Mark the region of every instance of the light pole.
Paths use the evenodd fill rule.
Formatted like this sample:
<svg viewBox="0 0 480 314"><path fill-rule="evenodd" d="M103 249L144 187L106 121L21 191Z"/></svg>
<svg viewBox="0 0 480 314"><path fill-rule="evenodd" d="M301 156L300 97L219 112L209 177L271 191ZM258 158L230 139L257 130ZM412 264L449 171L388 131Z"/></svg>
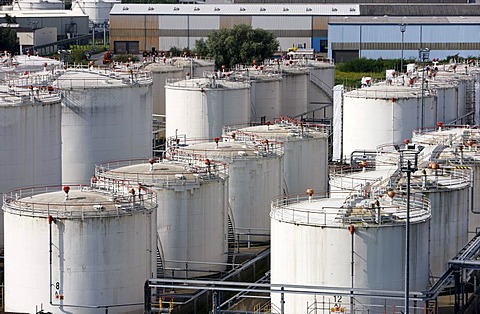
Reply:
<svg viewBox="0 0 480 314"><path fill-rule="evenodd" d="M400 171L406 173L407 177L407 183L406 217L405 240L406 245L405 260L405 314L409 314L409 292L410 269L409 265L410 255L410 184L411 174L417 170L418 170L418 154L424 148L421 146L417 146L414 144L408 144L408 140L405 141L406 144L404 149L399 149L400 156L399 161Z"/></svg>
<svg viewBox="0 0 480 314"><path fill-rule="evenodd" d="M401 64L400 73L403 73L403 69L404 49L404 34L406 30L406 24L402 23L400 24L401 40Z"/></svg>
<svg viewBox="0 0 480 314"><path fill-rule="evenodd" d="M429 58L429 54L430 52L429 48L419 49L419 57L422 62L422 74L421 95L421 124L420 128L421 132L423 132L424 126L424 84L425 78L424 80L425 68L425 60L426 62Z"/></svg>

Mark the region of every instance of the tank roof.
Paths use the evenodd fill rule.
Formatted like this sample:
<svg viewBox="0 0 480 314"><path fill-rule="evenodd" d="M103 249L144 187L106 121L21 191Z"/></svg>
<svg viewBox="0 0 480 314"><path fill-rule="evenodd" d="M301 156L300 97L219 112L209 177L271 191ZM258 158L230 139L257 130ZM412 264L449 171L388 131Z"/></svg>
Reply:
<svg viewBox="0 0 480 314"><path fill-rule="evenodd" d="M395 196L391 198L386 195L373 199L360 197L344 198L316 198L313 196L311 201L306 197L288 198L290 199L278 198L273 200L270 215L273 219L284 222L300 225L316 226L343 227L353 224L357 226L390 226L399 224L404 225L406 217L406 199L402 196ZM430 219L430 203L423 195L417 194L412 196L410 211L410 223L418 223Z"/></svg>
<svg viewBox="0 0 480 314"><path fill-rule="evenodd" d="M141 196L136 198L126 193L111 193L103 190L77 185L70 185L67 199L64 187L58 186L24 188L8 192L4 194L3 211L10 213L24 216L37 217L46 217L51 214L54 218L73 219L78 219L104 217L112 217L126 215L131 215L137 212L149 211L156 208L156 194L147 189L142 189Z"/></svg>
<svg viewBox="0 0 480 314"><path fill-rule="evenodd" d="M169 58L165 58L165 62L163 61L163 57L159 56L156 62L149 63L145 68L147 70L156 73L163 73L183 71L190 68L190 66L197 67L207 67L209 66L214 67L214 62L211 60L192 58L183 58L179 57Z"/></svg>
<svg viewBox="0 0 480 314"><path fill-rule="evenodd" d="M283 154L283 147L279 147L278 143L270 143L266 142L254 144L231 141L225 142L220 140L217 145L215 142L207 142L184 146L179 146L174 148L176 158L180 158L179 154L184 156L182 157L201 158L209 158L214 160L237 159L246 159L264 157L275 157Z"/></svg>
<svg viewBox="0 0 480 314"><path fill-rule="evenodd" d="M159 187L164 187L180 185L185 185L185 183L197 183L222 180L223 177L219 175L219 171L224 169L217 164L212 162L209 168L204 162L196 164L176 163L170 160L163 159L161 160L151 158L152 164L142 159L105 162L96 166L95 175L99 182L96 184L101 185L101 178L125 182L132 184L140 183L145 185Z"/></svg>
<svg viewBox="0 0 480 314"><path fill-rule="evenodd" d="M200 89L209 90L232 89L245 89L249 88L249 84L223 79L199 78L194 78L185 80L171 79L166 81L166 87L176 89L189 89L196 90Z"/></svg>
<svg viewBox="0 0 480 314"><path fill-rule="evenodd" d="M312 138L327 138L327 126L323 125L307 124L309 123L297 124L283 121L281 122L269 125L258 125L245 127L239 126L230 126L224 127L223 136L229 138L234 134L236 141L249 141L259 139L265 139L279 141L287 141Z"/></svg>
<svg viewBox="0 0 480 314"><path fill-rule="evenodd" d="M141 85L151 85L153 81L152 80L151 73L147 72L140 72L132 70L118 71L113 71L97 69L89 70L91 69L69 69L65 70L58 70L56 73L57 77L55 81L56 86L63 89L84 89L85 87L96 88L100 88L123 87L140 84Z"/></svg>
<svg viewBox="0 0 480 314"><path fill-rule="evenodd" d="M37 104L41 105L56 104L60 103L61 99L60 95L56 89L49 90L47 86L40 86L42 87L32 86L31 88L17 87L10 86L0 85L0 107L7 107L18 106L33 105Z"/></svg>

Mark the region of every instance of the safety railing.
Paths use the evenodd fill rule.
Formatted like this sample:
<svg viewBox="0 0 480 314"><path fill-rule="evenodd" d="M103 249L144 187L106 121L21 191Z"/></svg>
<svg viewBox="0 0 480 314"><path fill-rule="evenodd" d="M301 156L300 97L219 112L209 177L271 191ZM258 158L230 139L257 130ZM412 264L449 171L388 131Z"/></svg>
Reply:
<svg viewBox="0 0 480 314"><path fill-rule="evenodd" d="M64 201L55 201L50 199L60 199L61 197L52 198L47 194L60 193L73 194L80 197L82 193L104 193L103 191L82 185L69 185L67 192L63 186L49 186L21 188L4 193L3 200L3 210L8 213L25 216L34 217L47 217L50 215L57 218L80 219L99 217L106 217L127 215L131 215L133 211L147 211L152 210L157 207L156 194L147 188L138 189L136 196L133 192L110 194L108 198L102 197L94 201L80 201L70 202L66 196Z"/></svg>

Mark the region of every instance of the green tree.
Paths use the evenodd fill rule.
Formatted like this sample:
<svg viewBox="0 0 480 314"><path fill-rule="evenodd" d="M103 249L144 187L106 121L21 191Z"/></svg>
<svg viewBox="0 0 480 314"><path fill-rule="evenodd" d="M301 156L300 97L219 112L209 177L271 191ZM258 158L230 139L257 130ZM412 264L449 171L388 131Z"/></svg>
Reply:
<svg viewBox="0 0 480 314"><path fill-rule="evenodd" d="M199 50L206 50L208 56L214 59L217 67L224 65L231 68L238 64L248 64L253 62L253 60L260 62L269 58L277 51L279 44L272 32L267 31L259 28L255 29L248 25L241 24L229 29L222 29L211 33L206 41L196 41L197 51L200 55L206 55Z"/></svg>
<svg viewBox="0 0 480 314"><path fill-rule="evenodd" d="M14 29L6 27L7 28L0 28L0 51L12 51L17 53L19 49L19 45L16 32Z"/></svg>

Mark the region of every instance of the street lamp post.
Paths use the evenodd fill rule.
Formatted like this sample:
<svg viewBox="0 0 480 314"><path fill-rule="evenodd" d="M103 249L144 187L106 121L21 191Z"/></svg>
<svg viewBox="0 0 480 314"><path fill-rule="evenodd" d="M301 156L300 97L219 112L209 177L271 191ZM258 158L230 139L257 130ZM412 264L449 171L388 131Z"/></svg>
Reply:
<svg viewBox="0 0 480 314"><path fill-rule="evenodd" d="M406 147L399 150L400 156L399 163L401 172L406 173L407 177L407 183L406 217L405 242L406 244L405 261L405 314L409 314L409 293L410 267L409 263L410 259L410 184L411 174L417 170L418 170L418 156L419 152L424 148L413 144L408 144L408 141L406 141Z"/></svg>
<svg viewBox="0 0 480 314"><path fill-rule="evenodd" d="M424 101L424 86L425 78L424 80L425 72L425 60L426 62L429 58L429 54L430 52L429 48L423 48L425 49L420 49L419 53L419 57L422 62L422 74L421 95L421 124L420 128L421 132L423 132L424 126L424 116L425 118L424 111L424 106L425 108Z"/></svg>
<svg viewBox="0 0 480 314"><path fill-rule="evenodd" d="M401 41L401 62L400 73L403 73L403 68L404 50L404 34L406 30L406 24L402 23L401 25L400 23Z"/></svg>

